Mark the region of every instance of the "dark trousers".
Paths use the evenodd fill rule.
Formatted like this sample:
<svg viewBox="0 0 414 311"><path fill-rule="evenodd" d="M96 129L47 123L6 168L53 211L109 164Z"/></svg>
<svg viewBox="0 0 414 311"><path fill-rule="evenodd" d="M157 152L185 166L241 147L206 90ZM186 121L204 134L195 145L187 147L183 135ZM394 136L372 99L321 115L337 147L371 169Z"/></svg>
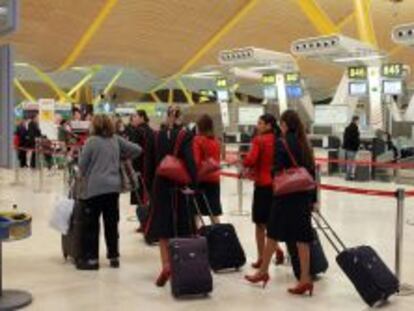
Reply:
<svg viewBox="0 0 414 311"><path fill-rule="evenodd" d="M119 193L109 193L91 198L86 201L87 208L89 213L90 220L89 224L92 232L90 236L94 243L90 243L90 254L88 259L95 259L99 258L99 237L100 219L101 213L103 217L105 241L107 248L107 259L114 259L119 257L119 233L118 229L119 215Z"/></svg>
<svg viewBox="0 0 414 311"><path fill-rule="evenodd" d="M30 164L30 168L35 169L37 167L36 158L37 157L36 152L32 151L31 155Z"/></svg>
<svg viewBox="0 0 414 311"><path fill-rule="evenodd" d="M27 167L27 152L24 150L19 150L18 152L18 156L19 164L21 168Z"/></svg>

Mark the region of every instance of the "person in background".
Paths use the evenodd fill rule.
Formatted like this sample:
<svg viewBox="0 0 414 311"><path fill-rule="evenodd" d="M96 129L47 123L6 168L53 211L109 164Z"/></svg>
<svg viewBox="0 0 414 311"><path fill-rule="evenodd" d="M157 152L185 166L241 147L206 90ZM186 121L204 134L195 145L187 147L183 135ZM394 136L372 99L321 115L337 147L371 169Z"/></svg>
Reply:
<svg viewBox="0 0 414 311"><path fill-rule="evenodd" d="M140 181L142 182L139 193L141 202L146 206L149 202L149 192L152 188L155 172L155 134L149 125L150 120L145 110L137 110L137 112L130 117L130 123L126 128L125 133L128 140L141 146L143 150L143 156L134 160L133 163L133 167L135 171L140 173L141 177ZM138 203L135 193L131 193L131 205L137 205ZM141 224L140 228L138 228L137 232L143 232L144 230L145 224Z"/></svg>
<svg viewBox="0 0 414 311"><path fill-rule="evenodd" d="M196 127L196 135L193 140L193 147L194 159L197 167L199 170L203 162L210 158L214 160L218 163L220 163L220 155L221 147L219 141L214 134L214 123L212 118L208 115L204 114L197 120ZM204 194L208 202L212 215L210 215L208 208L204 199L198 196L198 200L202 216L211 216L214 223L218 224L220 221L219 217L222 215L222 208L220 198L221 194L220 187L220 171L215 171L206 176L203 181L200 181L198 185L198 190Z"/></svg>
<svg viewBox="0 0 414 311"><path fill-rule="evenodd" d="M28 148L28 134L27 121L23 118L18 124L16 129L15 136L17 139L15 146L15 147L19 149L16 150L18 157L20 167L23 168L27 167L27 151L23 149Z"/></svg>
<svg viewBox="0 0 414 311"><path fill-rule="evenodd" d="M192 181L184 191L180 191L178 185L172 181L156 175L155 176L151 199L152 207L150 211L150 217L146 229L146 235L154 239L159 239L159 244L160 254L162 270L156 281L157 287L163 287L170 278L170 261L168 249L168 242L170 238L187 236L195 233L194 231L195 227L192 210L187 204L186 195L193 195L195 187L197 175L196 167L192 150L192 135L182 126L181 117L181 110L176 106L169 106L167 113L167 120L162 126L156 138L156 168L166 155L172 154L178 137L183 137L178 153L178 157L184 162Z"/></svg>
<svg viewBox="0 0 414 311"><path fill-rule="evenodd" d="M251 267L259 269L263 261L263 254L266 237L266 228L273 200L272 179L272 169L274 162L274 155L276 136L280 130L277 124L276 118L272 115L267 113L261 116L258 120L256 130L256 134L252 141L252 147L243 161L243 166L248 169L253 173L254 184L254 188L252 212L252 219L256 226L257 261ZM276 245L276 264L281 265L284 261L284 253L277 243Z"/></svg>
<svg viewBox="0 0 414 311"><path fill-rule="evenodd" d="M271 258L275 250L278 241L290 243L296 243L300 262L300 267L301 273L299 282L295 287L287 289L289 293L297 295L302 295L309 292L311 296L313 292L313 284L310 272L310 249L309 245L314 239L312 230L311 219L311 213L316 200L316 191L309 192L297 192L285 195L274 195L274 199L272 208L270 212L267 228L267 239L263 257L263 262L258 272L253 275L247 275L245 278L252 283L256 283L263 282L264 287L269 280L269 276L268 271ZM307 138L303 124L297 112L290 110L286 110L281 117L281 124L282 138L277 139L275 152L273 174L277 174L295 166L289 155L290 152L298 165L307 169L312 176L315 176L315 164L313 151Z"/></svg>
<svg viewBox="0 0 414 311"><path fill-rule="evenodd" d="M391 133L387 132L385 134L384 142L385 140L387 150L393 152L393 159L396 160L399 158L399 153L397 148L392 139Z"/></svg>
<svg viewBox="0 0 414 311"><path fill-rule="evenodd" d="M359 121L359 116L354 116L351 123L346 127L343 137L343 148L345 151L345 161L355 161L356 155L360 147L360 134L358 125ZM346 163L346 180L355 180L355 171L356 165L353 163Z"/></svg>
<svg viewBox="0 0 414 311"><path fill-rule="evenodd" d="M39 121L37 113L36 115L32 117L28 125L28 148L33 149L31 156L30 163L30 167L33 169L37 168L36 167L36 162L37 152L35 151L36 147L36 139L40 138L42 136L41 131L39 125Z"/></svg>
<svg viewBox="0 0 414 311"><path fill-rule="evenodd" d="M85 208L84 212L89 224L88 231L84 235L86 246L86 252L82 258L76 263L78 269L87 270L99 269L99 220L101 213L103 217L107 255L111 267L115 268L119 268L119 234L118 230L119 214L119 194L121 191L121 182L120 163L121 157L126 157L137 158L142 152L141 147L136 144L131 143L120 137L115 134L115 128L111 119L105 115L95 115L92 121L91 136L87 141L81 153L79 161L79 168L81 175L87 182L86 191L83 203Z"/></svg>
<svg viewBox="0 0 414 311"><path fill-rule="evenodd" d="M122 137L126 137L126 132L125 130L126 128L123 121L121 117L117 116L115 118L115 130L116 134Z"/></svg>
<svg viewBox="0 0 414 311"><path fill-rule="evenodd" d="M73 107L72 114L72 120L75 121L81 121L82 119L82 115L80 109L75 107L74 109Z"/></svg>

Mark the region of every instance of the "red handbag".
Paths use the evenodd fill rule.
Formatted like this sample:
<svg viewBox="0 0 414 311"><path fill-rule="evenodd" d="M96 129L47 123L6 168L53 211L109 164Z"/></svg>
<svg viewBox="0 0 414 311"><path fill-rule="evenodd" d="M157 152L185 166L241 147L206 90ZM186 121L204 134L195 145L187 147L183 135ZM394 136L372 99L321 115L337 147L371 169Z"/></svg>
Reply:
<svg viewBox="0 0 414 311"><path fill-rule="evenodd" d="M179 149L184 139L185 131L181 130L178 135L175 143L174 150L172 155L166 155L160 163L157 169L156 174L161 177L168 179L174 182L179 185L186 185L191 183L191 178L186 167L183 161L178 156Z"/></svg>
<svg viewBox="0 0 414 311"><path fill-rule="evenodd" d="M197 173L198 181L200 182L204 182L208 181L209 177L209 175L218 171L222 169L221 168L220 163L213 158L212 157L208 157L203 161L201 162L200 167L198 170L198 175ZM205 148L202 148L202 152L205 157L207 154Z"/></svg>
<svg viewBox="0 0 414 311"><path fill-rule="evenodd" d="M291 161L294 166L291 168L282 171L275 175L273 179L273 193L278 196L281 195L285 195L294 193L310 191L316 189L316 184L313 178L306 168L300 167L295 159L292 154L286 141L282 139L283 144L288 154Z"/></svg>
<svg viewBox="0 0 414 311"><path fill-rule="evenodd" d="M222 169L221 168L220 163L211 157L209 157L201 163L200 168L198 172L198 181L200 182L204 182L208 180L209 175L218 171Z"/></svg>

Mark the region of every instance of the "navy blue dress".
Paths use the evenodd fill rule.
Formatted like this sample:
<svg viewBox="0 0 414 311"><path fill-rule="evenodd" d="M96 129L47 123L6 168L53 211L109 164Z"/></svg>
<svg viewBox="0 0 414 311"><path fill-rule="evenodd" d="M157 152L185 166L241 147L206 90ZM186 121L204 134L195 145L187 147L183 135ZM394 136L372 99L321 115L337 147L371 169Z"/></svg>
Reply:
<svg viewBox="0 0 414 311"><path fill-rule="evenodd" d="M269 238L279 241L286 242L311 242L313 238L311 219L312 206L316 199L316 191L304 192L280 196L274 196L272 210L271 208L269 219L267 226L267 234ZM282 140L278 139L275 145L274 169L272 173L276 173L294 166L290 159ZM285 139L293 155L300 166L304 166L303 156L303 152L294 133L287 133ZM314 176L314 167L306 167L310 173Z"/></svg>
<svg viewBox="0 0 414 311"><path fill-rule="evenodd" d="M173 182L169 180L155 175L151 198L151 203L152 207L149 221L146 228L146 234L150 237L156 239L167 239L179 236L187 236L195 233L194 215L191 201L179 191L179 187ZM156 138L155 145L156 165L157 167L165 156L173 153L174 146L181 128L175 128L171 130L161 129ZM196 180L196 167L192 150L192 134L186 130L186 134L178 153L178 157L184 160L189 173L194 183ZM195 184L191 186L195 189Z"/></svg>

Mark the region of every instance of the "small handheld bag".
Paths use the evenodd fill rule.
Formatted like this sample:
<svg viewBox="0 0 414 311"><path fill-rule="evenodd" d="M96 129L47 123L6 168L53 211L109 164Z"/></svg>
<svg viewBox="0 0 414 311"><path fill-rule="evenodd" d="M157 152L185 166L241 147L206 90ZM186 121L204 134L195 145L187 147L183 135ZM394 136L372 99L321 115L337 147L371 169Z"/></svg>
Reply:
<svg viewBox="0 0 414 311"><path fill-rule="evenodd" d="M191 182L191 178L185 165L183 161L178 157L178 153L181 145L184 139L185 131L181 130L178 135L177 139L175 143L174 150L172 155L166 155L160 163L157 169L156 174L161 177L168 179L174 182L179 185L186 185Z"/></svg>
<svg viewBox="0 0 414 311"><path fill-rule="evenodd" d="M313 190L316 188L316 184L313 178L309 173L307 169L303 167L300 167L292 154L286 141L282 139L283 144L286 150L293 165L293 167L282 171L275 175L273 179L273 193L278 196L301 192L304 192Z"/></svg>

